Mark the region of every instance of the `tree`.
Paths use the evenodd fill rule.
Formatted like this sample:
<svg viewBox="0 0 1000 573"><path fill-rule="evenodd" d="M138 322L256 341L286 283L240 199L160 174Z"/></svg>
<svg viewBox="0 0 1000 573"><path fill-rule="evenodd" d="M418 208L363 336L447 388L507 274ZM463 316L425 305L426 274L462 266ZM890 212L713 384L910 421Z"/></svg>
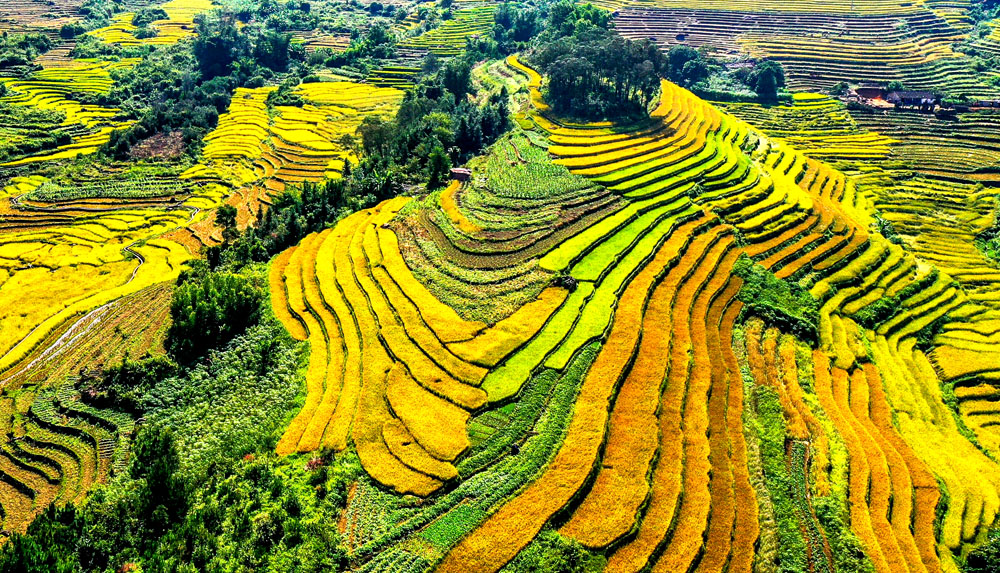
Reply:
<svg viewBox="0 0 1000 573"><path fill-rule="evenodd" d="M690 62L700 60L703 56L695 49L686 45L678 45L671 48L668 53L667 57L669 64L669 70L668 72L670 79L677 83L681 83L683 76L683 70L685 65Z"/></svg>
<svg viewBox="0 0 1000 573"><path fill-rule="evenodd" d="M443 185L445 181L449 178L451 165L450 160L443 147L438 143L432 150L428 158L427 174L428 178L427 185L428 190L435 189Z"/></svg>
<svg viewBox="0 0 1000 573"><path fill-rule="evenodd" d="M457 58L453 58L447 63L442 71L442 79L444 87L455 96L456 102L464 99L471 89L471 65L463 59Z"/></svg>
<svg viewBox="0 0 1000 573"><path fill-rule="evenodd" d="M707 63L701 58L685 62L682 68L681 74L682 86L689 87L708 78L709 74L709 69Z"/></svg>
<svg viewBox="0 0 1000 573"><path fill-rule="evenodd" d="M225 242L231 242L238 235L237 220L237 216L238 212L237 208L231 205L225 204L216 209L216 223L223 228L222 235Z"/></svg>
<svg viewBox="0 0 1000 573"><path fill-rule="evenodd" d="M267 30L258 39L254 47L254 56L258 64L263 65L272 70L280 72L287 69L290 59L291 34L287 33L278 32Z"/></svg>
<svg viewBox="0 0 1000 573"><path fill-rule="evenodd" d="M390 123L381 118L374 115L366 115L357 131L362 141L362 146L366 154L371 155L384 155L388 150L389 145L392 140L392 127Z"/></svg>
<svg viewBox="0 0 1000 573"><path fill-rule="evenodd" d="M783 87L785 82L784 70L779 63L771 61L764 61L758 65L754 71L754 89L760 99L769 102L777 101L777 92L779 87Z"/></svg>
<svg viewBox="0 0 1000 573"><path fill-rule="evenodd" d="M777 80L773 72L766 70L758 76L755 90L758 96L761 100L771 102L777 100Z"/></svg>
<svg viewBox="0 0 1000 573"><path fill-rule="evenodd" d="M437 55L432 52L428 52L421 65L421 73L429 75L435 73L441 68L441 64Z"/></svg>
<svg viewBox="0 0 1000 573"><path fill-rule="evenodd" d="M224 75L228 75L237 59L250 53L249 38L238 30L232 17L222 17L200 16L196 18L197 28L197 34L193 48L203 79L207 80Z"/></svg>
<svg viewBox="0 0 1000 573"><path fill-rule="evenodd" d="M174 438L170 431L151 426L145 426L138 432L133 447L133 458L129 473L133 479L143 480L138 497L141 515L149 529L156 534L161 534L167 530L173 522L186 512L187 501L186 488L183 481L177 474L180 464L180 459L176 450Z"/></svg>

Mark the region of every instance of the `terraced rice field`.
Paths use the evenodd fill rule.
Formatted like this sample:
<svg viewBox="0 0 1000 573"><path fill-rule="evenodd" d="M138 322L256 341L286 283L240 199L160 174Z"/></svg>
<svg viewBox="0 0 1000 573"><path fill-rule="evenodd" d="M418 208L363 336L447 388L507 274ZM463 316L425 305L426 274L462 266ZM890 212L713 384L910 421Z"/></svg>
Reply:
<svg viewBox="0 0 1000 573"><path fill-rule="evenodd" d="M472 178L421 199L397 198L356 214L280 255L271 266L273 307L294 337L311 342L306 403L277 447L281 453L356 445L366 472L348 506L345 527L359 571L499 571L550 527L607 557L607 571L748 571L763 566L830 572L848 563L881 571L955 571L954 556L982 537L997 517L1000 482L989 403L994 402L993 338L1000 310L970 274L993 266L986 260L940 248L959 228L911 217L889 204L940 198L930 209L944 208L966 189L912 179L907 194L872 177L901 178L888 168L893 140L858 126L840 105L822 95L801 95L785 107L714 106L667 82L651 120L632 125L578 124L552 115L542 99L539 74L512 56L506 72L527 89L531 108L518 118L519 128L472 165ZM797 332L762 315L746 278L747 258L766 274L816 302L816 327ZM941 382L959 380L960 413L945 405ZM876 223L884 215L912 249L888 240ZM980 448L963 436L965 424L978 435ZM918 343L932 324L933 349ZM426 499L415 506L399 493Z"/></svg>
<svg viewBox="0 0 1000 573"><path fill-rule="evenodd" d="M254 183L279 188L287 181L320 180L339 171L352 152L339 146L342 134L354 131L364 113L377 110L390 111L401 93L355 84L307 84L301 88L310 104L303 108L280 108L272 123L262 103L267 91L238 93L228 116L221 118L219 127L209 136L203 161L176 180L138 182L121 189L104 183L61 190L40 176L15 177L2 192L5 205L0 213L2 276L4 337L0 345L0 372L15 364L53 331L80 314L159 281L171 279L190 255L185 247L159 237L186 229L198 236L206 221L206 213L231 194L230 188L251 189ZM66 105L61 99L52 104L42 94L24 105ZM35 281L44 281L47 297L31 296ZM259 133L246 131L253 117L258 117ZM58 158L51 155L30 158L38 162ZM113 202L127 195L126 207ZM87 295L79 290L87 284Z"/></svg>
<svg viewBox="0 0 1000 573"><path fill-rule="evenodd" d="M112 87L111 69L135 65L135 60L106 61L76 59L45 67L25 79L1 78L8 91L2 103L30 110L51 111L71 138L70 144L14 158L1 166L6 181L0 193L0 310L0 419L6 440L0 456L0 519L5 534L21 530L51 502L81 501L87 490L126 468L133 418L94 409L80 402L77 379L81 367L93 368L118 363L123 357L162 352L173 279L202 246L219 241L213 210L226 201L239 206L239 224L244 224L284 185L339 177L347 161L356 161L354 146L349 140L366 114L392 115L404 95L396 89L344 82L302 84L297 90L307 103L301 107L269 107L264 103L272 88L237 90L229 110L208 137L199 162L182 174L136 178L112 168L96 180L80 176L61 182L39 175L23 175L22 166L45 165L96 151L114 130L128 126L117 110L78 102L73 94L104 94ZM162 23L158 41L176 41L189 33L193 16L208 5L173 1L164 6L172 19Z"/></svg>
<svg viewBox="0 0 1000 573"><path fill-rule="evenodd" d="M71 136L71 142L57 147L0 164L0 168L15 167L37 162L70 158L93 153L109 139L111 131L129 126L130 122L119 118L119 110L81 102L73 98L75 93L104 94L110 90L112 83L110 71L134 66L138 60L125 58L118 61L89 60L83 59L73 60L71 64L44 68L31 74L27 79L9 78L0 78L7 89L7 95L0 97L0 102L10 105L58 112L64 116L62 124Z"/></svg>
<svg viewBox="0 0 1000 573"><path fill-rule="evenodd" d="M967 39L970 26L969 20L960 9L958 18L953 10L937 8L933 3L865 2L797 2L793 3L728 1L698 2L659 0L655 2L628 2L615 16L616 27L623 36L631 38L653 38L660 45L686 44L779 61L784 66L791 88L807 90L824 90L841 81L852 83L901 81L908 89L941 91L955 95L990 98L998 91L973 69L973 62L959 51L957 45Z"/></svg>
<svg viewBox="0 0 1000 573"><path fill-rule="evenodd" d="M269 202L268 197L284 190L288 185L339 177L346 162L357 162L354 148L343 139L345 135L353 136L366 115L388 116L395 112L404 94L400 90L347 82L302 83L296 90L307 103L303 107L275 106L272 117L265 103L268 95L274 88L237 89L228 112L220 117L218 127L205 138L206 145L200 162L181 175L182 180L211 183L220 182L236 191L228 201L239 209L240 224L256 216L261 204Z"/></svg>
<svg viewBox="0 0 1000 573"><path fill-rule="evenodd" d="M800 90L786 106L707 102L665 80L652 117L635 123L575 122L550 112L538 73L515 55L475 70L476 83L513 93L515 127L469 164L471 178L427 193L415 188L312 234L270 261L268 280L274 314L308 352L301 406L275 445L279 455L356 451L363 470L352 485L340 525L352 571L500 571L527 558L552 532L573 541L613 572L810 571L957 572L960 558L988 536L1000 513L1000 306L998 265L975 247L975 237L995 224L994 161L993 113L977 112L948 123L922 115L850 113L832 97ZM9 159L0 170L0 432L0 530L21 531L46 505L82 501L88 489L125 470L136 420L82 402L80 368L112 364L127 356L162 353L172 282L201 247L221 240L212 212L224 202L236 206L241 227L287 187L339 177L356 158L356 130L366 116L392 117L416 77L412 54L457 55L470 37L491 33L494 4L458 1L443 26L403 41L404 59L372 71L365 82L309 82L297 87L302 107L268 105L274 87L238 88L195 163L178 176L57 178L18 169L91 153L126 123L116 110L81 103L72 95L108 93L111 69L136 63L81 60L47 66L26 79L4 78L7 105L58 112L71 144ZM793 87L823 88L843 79L903 80L912 86L992 94L952 46L969 32L964 5L945 2L751 2L742 0L605 2L622 34L772 57L785 63ZM202 0L174 0L153 44L187 37ZM138 45L128 13L94 34L110 44Z"/></svg>
<svg viewBox="0 0 1000 573"><path fill-rule="evenodd" d="M387 66L376 70L372 70L366 79L367 82L378 87L391 87L404 90L413 87L413 83L419 72L419 68L407 66Z"/></svg>
<svg viewBox="0 0 1000 573"><path fill-rule="evenodd" d="M297 31L292 33L292 42L302 45L310 53L320 49L328 49L334 52L340 52L346 49L350 44L351 39L350 36L338 35L330 35L312 32L299 32Z"/></svg>
<svg viewBox="0 0 1000 573"><path fill-rule="evenodd" d="M16 33L45 31L55 33L64 25L80 21L79 8L83 5L80 0L0 0L0 31L7 31Z"/></svg>
<svg viewBox="0 0 1000 573"><path fill-rule="evenodd" d="M444 21L441 25L422 34L402 41L399 46L404 49L425 50L443 57L458 55L464 47L468 38L489 34L492 30L494 19L495 5L482 3L468 8L455 10L451 19Z"/></svg>
<svg viewBox="0 0 1000 573"><path fill-rule="evenodd" d="M982 110L961 115L956 119L939 119L933 116L907 113L893 114L873 114L857 112L852 114L857 124L871 131L875 131L897 139L899 143L893 146L893 154L927 175L956 182L979 182L992 185L1000 179L996 166L1000 159L1000 151L994 146L997 139L997 127L1000 123L1000 114L992 110Z"/></svg>
<svg viewBox="0 0 1000 573"><path fill-rule="evenodd" d="M127 469L130 441L135 423L131 416L91 407L80 401L76 379L82 364L92 368L119 363L126 356L141 356L148 352L162 354L162 342L167 326L167 313L171 289L162 282L98 307L56 327L14 366L6 369L0 377L5 390L0 398L0 426L5 436L0 461L0 505L5 536L14 531L23 531L33 517L52 502L59 504L82 500L90 488Z"/></svg>
<svg viewBox="0 0 1000 573"><path fill-rule="evenodd" d="M137 27L132 22L135 12L123 12L115 15L111 25L88 32L106 43L124 46L153 45L167 45L176 43L195 34L194 16L213 8L213 0L172 0L158 6L167 13L167 19L153 21L148 27L156 31L156 35L148 38L136 38Z"/></svg>

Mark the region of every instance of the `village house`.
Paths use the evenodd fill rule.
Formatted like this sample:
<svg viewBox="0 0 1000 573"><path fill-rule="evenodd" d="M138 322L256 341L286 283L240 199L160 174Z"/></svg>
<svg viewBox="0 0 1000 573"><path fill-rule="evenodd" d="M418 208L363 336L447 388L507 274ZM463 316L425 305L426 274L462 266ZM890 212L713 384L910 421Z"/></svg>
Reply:
<svg viewBox="0 0 1000 573"><path fill-rule="evenodd" d="M888 94L884 99L889 103L893 104L897 109L902 108L916 108L924 112L929 112L933 111L938 102L938 97L931 92L923 91L895 91Z"/></svg>

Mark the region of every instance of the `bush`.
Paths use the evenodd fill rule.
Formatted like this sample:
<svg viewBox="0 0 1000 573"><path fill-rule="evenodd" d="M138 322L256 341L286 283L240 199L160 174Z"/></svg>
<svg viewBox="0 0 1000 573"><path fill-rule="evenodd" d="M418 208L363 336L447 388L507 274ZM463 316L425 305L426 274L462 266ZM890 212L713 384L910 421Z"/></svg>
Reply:
<svg viewBox="0 0 1000 573"><path fill-rule="evenodd" d="M132 24L137 27L141 28L147 26L151 23L158 20L166 20L170 17L162 8L143 8L136 12L132 19Z"/></svg>
<svg viewBox="0 0 1000 573"><path fill-rule="evenodd" d="M827 93L832 96L843 96L847 94L849 90L849 85L845 82L840 82L830 87Z"/></svg>
<svg viewBox="0 0 1000 573"><path fill-rule="evenodd" d="M573 539L565 537L550 529L546 529L541 532L532 543L521 552L502 572L507 573L584 573L602 570L603 558L592 556L581 544Z"/></svg>
<svg viewBox="0 0 1000 573"><path fill-rule="evenodd" d="M69 23L62 26L59 33L61 38L66 39L72 39L82 34L87 30L84 26L78 23Z"/></svg>
<svg viewBox="0 0 1000 573"><path fill-rule="evenodd" d="M975 549L966 557L963 569L964 573L994 573L1000 570L1000 529L993 529L989 531L987 541Z"/></svg>
<svg viewBox="0 0 1000 573"><path fill-rule="evenodd" d="M163 357L149 357L136 361L125 357L119 365L107 368L94 376L85 371L80 376L85 387L82 396L85 401L97 407L107 408L108 407L137 414L141 413L143 396L160 380L176 373L176 365Z"/></svg>
<svg viewBox="0 0 1000 573"><path fill-rule="evenodd" d="M801 339L814 342L818 340L819 304L806 290L797 284L779 279L772 273L743 254L734 266L734 273L745 281L738 297L745 305L742 316L758 316L768 324L795 335Z"/></svg>

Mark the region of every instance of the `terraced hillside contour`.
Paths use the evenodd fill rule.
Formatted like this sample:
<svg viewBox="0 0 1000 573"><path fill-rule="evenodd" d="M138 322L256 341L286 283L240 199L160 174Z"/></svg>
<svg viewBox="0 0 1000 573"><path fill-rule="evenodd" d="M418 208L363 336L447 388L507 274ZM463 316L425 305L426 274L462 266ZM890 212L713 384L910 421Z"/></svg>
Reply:
<svg viewBox="0 0 1000 573"><path fill-rule="evenodd" d="M1000 510L1000 467L963 434L968 419L945 406L934 358L955 325L974 317L988 325L998 312L965 292L948 274L889 241L876 230L876 209L854 180L821 160L822 141L803 154L782 138L771 137L666 81L651 120L634 125L578 124L552 115L541 97L539 75L514 56L506 64L529 91L531 105L518 116L519 131L495 144L467 184L454 184L421 200L398 198L350 217L283 254L271 266L274 309L294 335L311 343L307 403L278 446L281 453L356 444L366 473L348 507L346 526L358 570L500 571L548 527L608 556L608 571L750 571L756 563L801 561L803 570L830 570L848 558L877 571L955 571L953 556L981 538ZM784 322L761 322L756 290L764 279L814 302L814 318L794 313ZM851 135L838 153L873 142L871 136ZM427 498L415 507L379 487ZM792 540L775 522L797 523ZM917 342L933 323L931 349Z"/></svg>
<svg viewBox="0 0 1000 573"><path fill-rule="evenodd" d="M859 2L853 3L799 2L793 3L724 1L665 1L627 3L615 15L615 27L623 36L636 39L651 38L663 46L683 44L780 61L788 74L790 86L795 89L824 90L839 82L902 82L907 88L986 98L995 97L996 91L974 68L974 62L962 53L959 44L967 39L972 24L965 7L927 2Z"/></svg>
<svg viewBox="0 0 1000 573"><path fill-rule="evenodd" d="M119 110L80 102L72 97L78 93L97 95L106 94L112 86L111 70L131 67L138 63L138 59L126 59L111 61L77 59L66 65L54 65L34 72L26 79L0 77L0 81L6 88L7 95L0 97L0 103L42 110L58 112L64 116L62 124L71 141L52 150L46 150L16 159L0 163L0 169L17 167L32 163L69 158L94 153L109 140L112 131L126 127L132 123L121 119Z"/></svg>
<svg viewBox="0 0 1000 573"><path fill-rule="evenodd" d="M153 45L167 45L176 43L195 34L194 17L213 8L213 0L172 0L158 6L168 15L166 19L154 21L147 26L156 33L150 37L136 38L138 28L132 23L135 12L124 12L114 15L112 25L89 32L106 43L124 46Z"/></svg>
<svg viewBox="0 0 1000 573"><path fill-rule="evenodd" d="M975 133L988 130L990 112L976 112L951 123L947 139L940 134L942 127L937 118L920 120L908 114L876 115L861 113L848 114L841 104L826 96L798 94L793 105L765 107L753 104L725 104L726 109L769 133L803 149L807 155L835 159L875 208L876 226L890 232L892 241L952 277L971 302L932 323L937 345L928 355L943 382L953 387L965 425L974 432L981 446L995 454L997 441L993 402L999 366L993 349L998 341L995 325L997 274L997 264L976 245L978 236L995 224L993 192L986 185L993 181L988 168L972 173L967 171L978 167L969 157L988 163L989 152L986 147L970 155L970 141L988 139ZM878 303L865 309L878 296L895 294L881 287L845 309L869 321ZM876 131L893 135L897 140L889 140ZM909 124L909 130L892 128Z"/></svg>
<svg viewBox="0 0 1000 573"><path fill-rule="evenodd" d="M246 224L284 185L338 177L346 162L357 160L343 136L354 132L366 114L392 114L403 97L398 90L343 82L302 84L298 89L307 103L302 107L267 108L264 101L272 88L238 91L229 110L210 134L199 162L183 173L137 177L128 167L107 168L98 179L79 174L69 181L37 175L13 175L0 191L0 372L4 421L1 441L13 447L9 464L0 463L0 518L4 532L23 531L33 516L52 502L80 501L89 488L125 468L134 419L86 407L79 399L76 379L82 368L96 368L162 350L172 282L204 245L219 241L213 211L226 201L239 206L239 223ZM42 69L26 79L4 79L9 91L3 103L32 110L54 110L63 115L74 141L69 145L23 157L0 166L7 175L26 165L44 164L95 151L113 130L127 126L116 110L82 104L71 98L75 92L105 93L111 86L110 68L134 65L134 61L73 60L69 65ZM35 444L24 453L16 450L22 444Z"/></svg>

